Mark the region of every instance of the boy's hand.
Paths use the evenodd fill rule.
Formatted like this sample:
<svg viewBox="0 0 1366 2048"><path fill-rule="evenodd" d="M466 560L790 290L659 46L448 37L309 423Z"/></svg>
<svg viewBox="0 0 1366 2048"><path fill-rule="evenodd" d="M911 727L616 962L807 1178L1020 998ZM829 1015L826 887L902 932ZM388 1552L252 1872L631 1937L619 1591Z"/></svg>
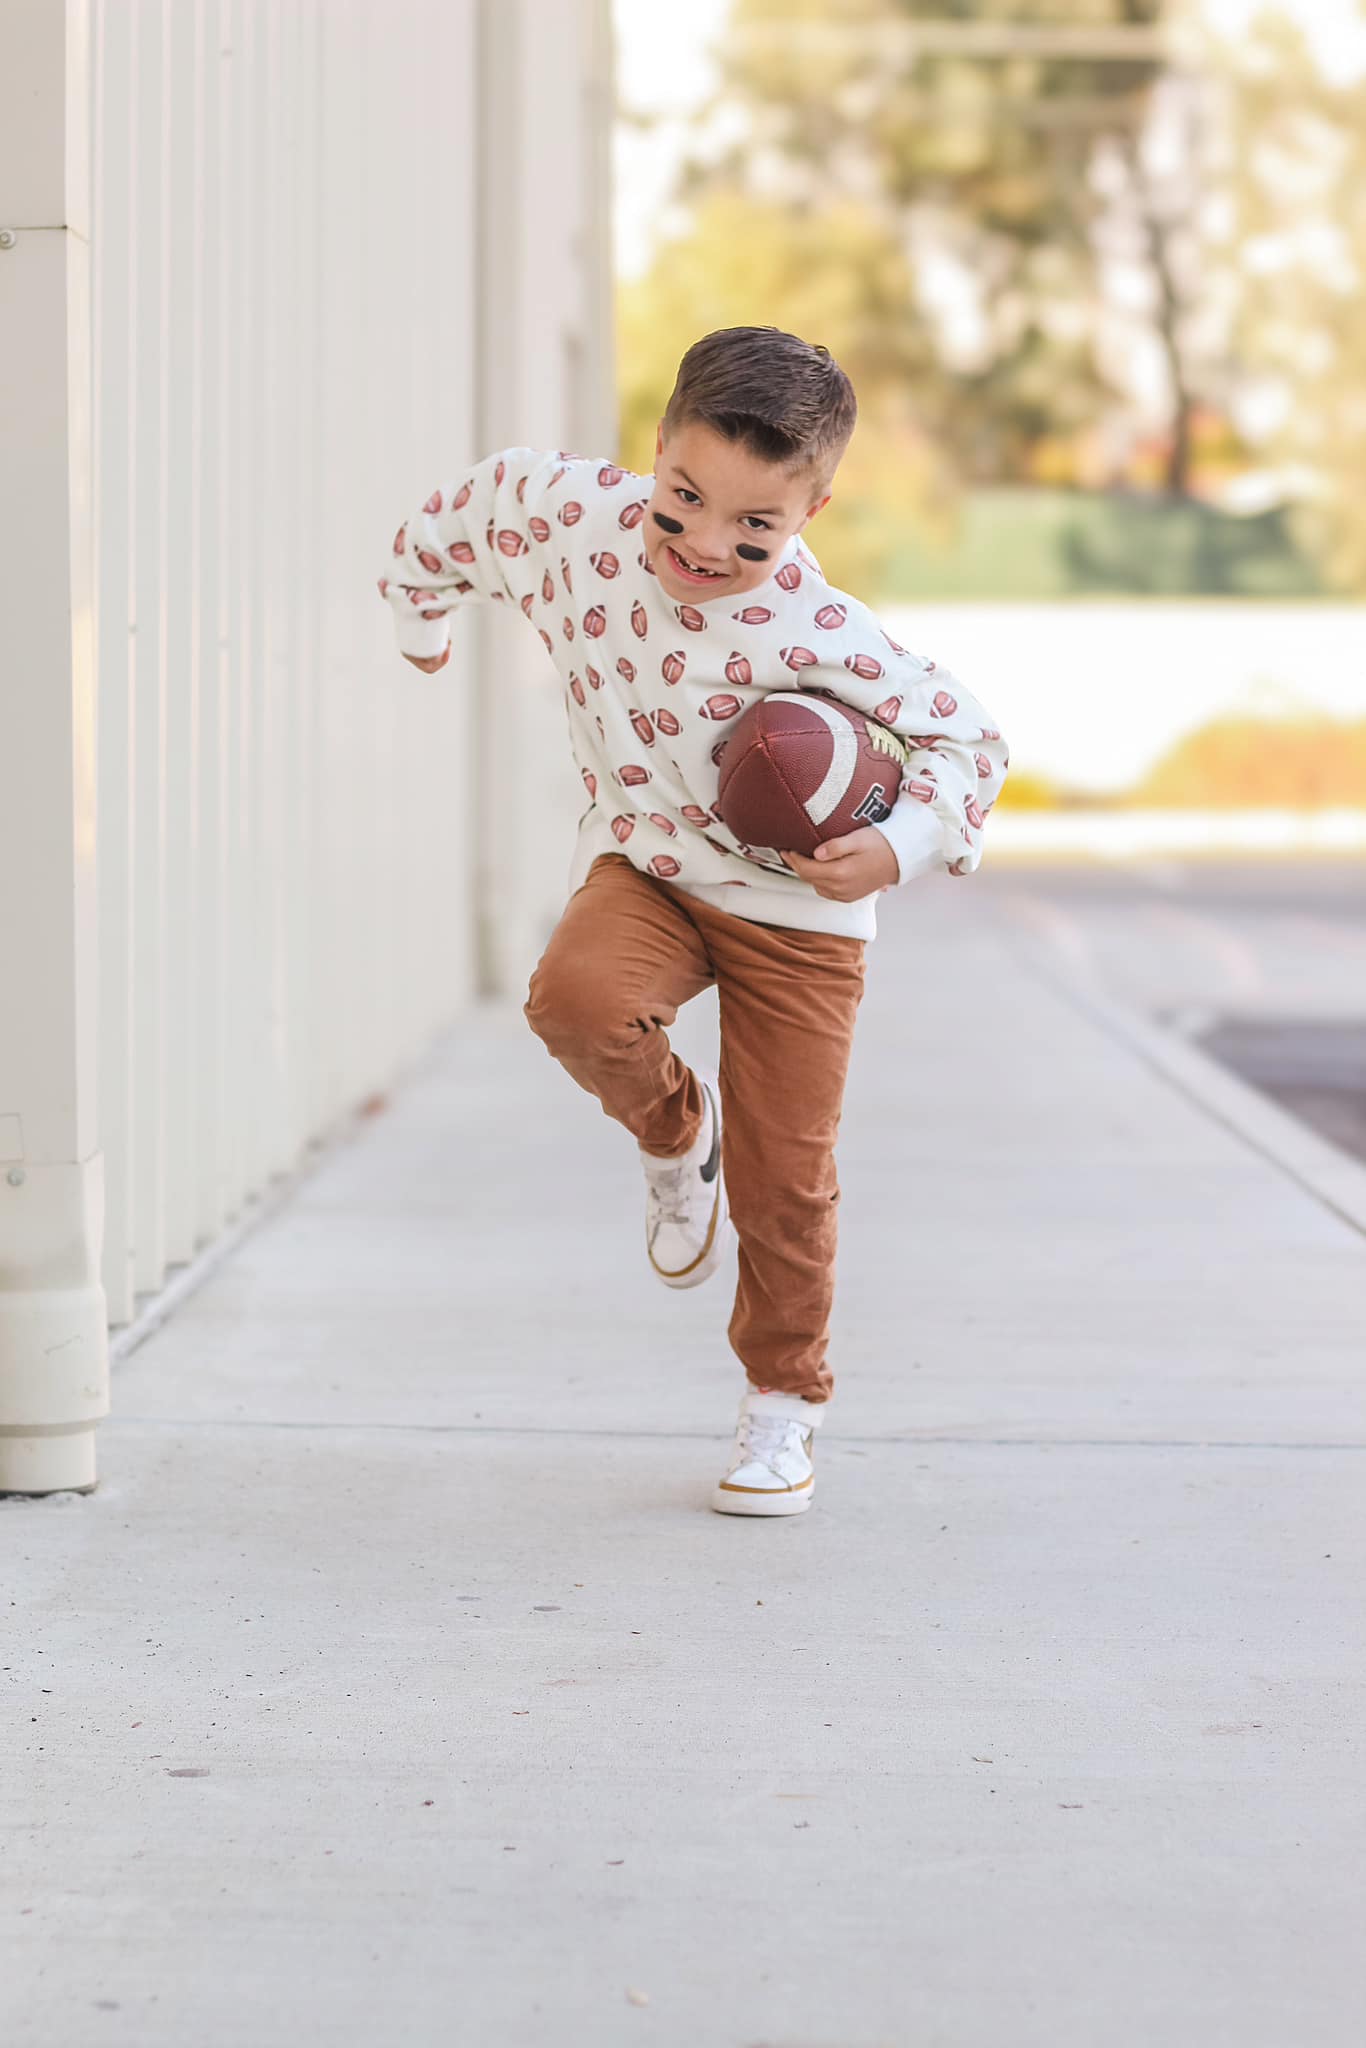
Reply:
<svg viewBox="0 0 1366 2048"><path fill-rule="evenodd" d="M403 657L425 673L434 673L441 669L450 658L451 649L449 644L439 657L416 657L406 653Z"/></svg>
<svg viewBox="0 0 1366 2048"><path fill-rule="evenodd" d="M846 836L821 843L812 859L793 852L783 852L782 857L799 877L809 882L822 897L843 902L854 901L897 884L900 872L895 852L885 835L870 825Z"/></svg>

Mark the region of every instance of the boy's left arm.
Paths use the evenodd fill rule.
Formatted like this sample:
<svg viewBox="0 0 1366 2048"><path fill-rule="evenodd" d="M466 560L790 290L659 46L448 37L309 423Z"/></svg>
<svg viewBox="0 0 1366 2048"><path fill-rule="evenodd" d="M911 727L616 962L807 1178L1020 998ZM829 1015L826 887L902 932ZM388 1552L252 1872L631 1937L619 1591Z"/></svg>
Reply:
<svg viewBox="0 0 1366 2048"><path fill-rule="evenodd" d="M854 632L852 619L833 655L797 671L804 687L819 687L877 719L904 740L908 757L900 772L898 798L887 820L822 845L813 859L791 854L789 864L823 896L849 902L939 869L959 877L973 872L981 862L983 825L1006 779L1009 750L984 708L951 673L925 657L908 652L876 628L877 646L867 631Z"/></svg>

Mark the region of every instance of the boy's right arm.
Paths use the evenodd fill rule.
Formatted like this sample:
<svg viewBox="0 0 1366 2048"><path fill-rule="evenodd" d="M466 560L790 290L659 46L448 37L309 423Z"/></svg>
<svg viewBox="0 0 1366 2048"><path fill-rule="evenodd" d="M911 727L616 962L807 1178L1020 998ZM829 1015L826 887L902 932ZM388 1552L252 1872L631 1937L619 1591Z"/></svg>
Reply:
<svg viewBox="0 0 1366 2048"><path fill-rule="evenodd" d="M391 559L377 586L393 612L399 652L429 674L444 666L450 653L448 614L462 603L482 601L522 603L543 575L542 549L550 537L549 516L543 516L543 500L564 471L563 458L556 453L517 447L496 452L436 489L401 525L393 540Z"/></svg>

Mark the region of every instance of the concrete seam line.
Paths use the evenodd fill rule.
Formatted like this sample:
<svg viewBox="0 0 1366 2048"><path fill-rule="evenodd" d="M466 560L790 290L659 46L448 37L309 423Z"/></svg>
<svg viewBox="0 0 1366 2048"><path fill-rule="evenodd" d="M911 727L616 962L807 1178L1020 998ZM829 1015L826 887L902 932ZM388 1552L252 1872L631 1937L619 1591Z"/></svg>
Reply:
<svg viewBox="0 0 1366 2048"><path fill-rule="evenodd" d="M1359 1234L1366 1235L1366 1169L1210 1056L1146 1016L1103 993L1098 986L1059 964L1044 968L1007 930L1004 938L1025 967L1113 1037L1127 1044L1155 1071L1208 1116L1273 1165Z"/></svg>
<svg viewBox="0 0 1366 2048"><path fill-rule="evenodd" d="M321 1434L362 1431L371 1434L612 1440L634 1443L726 1442L722 1431L628 1429L591 1426L393 1422L371 1418L352 1421L309 1419L281 1421L235 1417L159 1417L114 1414L103 1426L136 1429L275 1431ZM1276 1439L1073 1437L993 1437L928 1431L922 1434L859 1435L833 1434L822 1447L857 1446L917 1448L953 1447L1051 1451L1080 1449L1278 1452L1282 1453L1358 1453L1366 1451L1366 1440L1346 1439L1338 1443L1314 1439L1298 1442Z"/></svg>

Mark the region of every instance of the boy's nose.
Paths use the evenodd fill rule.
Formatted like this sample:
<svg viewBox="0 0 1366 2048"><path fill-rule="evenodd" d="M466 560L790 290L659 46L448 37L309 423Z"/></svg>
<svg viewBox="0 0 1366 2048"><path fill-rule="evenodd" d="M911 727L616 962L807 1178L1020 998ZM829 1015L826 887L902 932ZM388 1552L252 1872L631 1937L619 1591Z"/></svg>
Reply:
<svg viewBox="0 0 1366 2048"><path fill-rule="evenodd" d="M726 543L697 534L685 535L690 547L692 559L703 567L722 567L729 558L729 549Z"/></svg>

